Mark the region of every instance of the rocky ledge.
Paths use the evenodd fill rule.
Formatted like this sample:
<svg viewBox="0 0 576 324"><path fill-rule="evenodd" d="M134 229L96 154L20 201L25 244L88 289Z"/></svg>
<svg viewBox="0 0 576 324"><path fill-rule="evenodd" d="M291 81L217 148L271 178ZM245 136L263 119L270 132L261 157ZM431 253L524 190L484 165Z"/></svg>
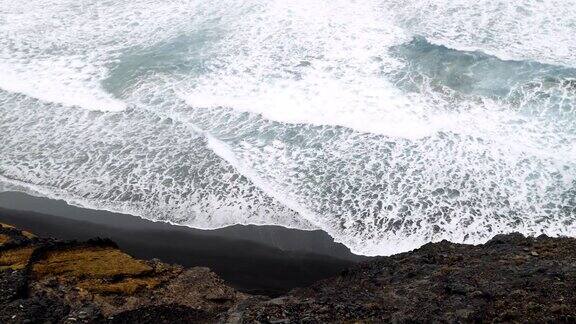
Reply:
<svg viewBox="0 0 576 324"><path fill-rule="evenodd" d="M477 246L456 244L445 241L426 245L412 252L381 258L361 264L333 278L316 283L310 287L293 291L288 296L271 300L246 303L236 310L244 321L277 322L289 323L296 322L312 323L321 322L382 322L411 323L438 322L447 323L490 322L546 322L551 323L576 322L576 240L569 238L551 238L543 236L536 238L527 238L519 234L498 235L486 244Z"/></svg>
<svg viewBox="0 0 576 324"><path fill-rule="evenodd" d="M208 269L199 267L186 269L177 265L168 265L157 260L145 261L135 259L121 251L114 242L104 239L96 239L85 242L63 241L39 237L3 224L0 228L0 323L176 323L216 322L221 314L248 297L226 285L223 281Z"/></svg>
<svg viewBox="0 0 576 324"><path fill-rule="evenodd" d="M377 258L345 271L336 277L321 281L309 287L294 290L282 297L250 296L234 290L206 268L185 268L156 261L137 260L120 251L112 241L99 239L81 243L42 239L13 228L1 227L0 235L0 323L42 322L63 323L91 322L128 323L313 323L339 322L343 323L496 322L525 322L576 323L576 240L569 238L527 238L519 234L500 235L483 245L474 246L443 242L428 244L414 251L393 256Z"/></svg>

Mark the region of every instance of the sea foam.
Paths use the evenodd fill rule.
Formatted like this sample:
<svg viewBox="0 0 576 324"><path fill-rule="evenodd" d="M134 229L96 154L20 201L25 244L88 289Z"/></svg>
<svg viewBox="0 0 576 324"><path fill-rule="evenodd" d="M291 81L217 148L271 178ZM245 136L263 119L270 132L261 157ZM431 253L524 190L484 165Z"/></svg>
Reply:
<svg viewBox="0 0 576 324"><path fill-rule="evenodd" d="M467 1L324 1L203 0L71 1L38 0L20 3L0 0L0 133L0 180L19 189L84 206L131 213L142 217L202 228L215 228L236 224L272 224L303 229L322 229L357 253L376 255L401 252L441 239L472 243L482 242L499 233L518 231L528 234L572 235L576 233L576 50L574 41L576 15L575 4L551 0L504 2L495 0Z"/></svg>

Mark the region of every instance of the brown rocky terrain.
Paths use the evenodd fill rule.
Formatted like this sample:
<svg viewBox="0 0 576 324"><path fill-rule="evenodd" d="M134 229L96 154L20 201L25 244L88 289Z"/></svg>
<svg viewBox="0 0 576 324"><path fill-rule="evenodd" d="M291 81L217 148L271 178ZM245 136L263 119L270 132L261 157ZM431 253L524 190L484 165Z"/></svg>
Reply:
<svg viewBox="0 0 576 324"><path fill-rule="evenodd" d="M428 244L414 251L393 256L376 258L353 267L332 278L320 281L311 286L294 290L279 298L243 294L231 288L206 268L185 268L156 261L137 260L119 250L112 241L99 239L81 243L38 238L29 233L3 226L0 231L0 323L283 323L425 323L519 322L576 323L576 238L527 238L519 234L500 235L483 245L474 246L444 242Z"/></svg>
<svg viewBox="0 0 576 324"><path fill-rule="evenodd" d="M31 234L3 224L0 233L0 323L82 323L105 322L117 323L136 322L156 323L161 322L214 322L218 315L248 297L225 285L222 280L208 269L198 267L186 269L180 266L166 264L156 260L148 261L137 260L119 250L115 243L109 240L96 239L85 242L63 241L36 237Z"/></svg>

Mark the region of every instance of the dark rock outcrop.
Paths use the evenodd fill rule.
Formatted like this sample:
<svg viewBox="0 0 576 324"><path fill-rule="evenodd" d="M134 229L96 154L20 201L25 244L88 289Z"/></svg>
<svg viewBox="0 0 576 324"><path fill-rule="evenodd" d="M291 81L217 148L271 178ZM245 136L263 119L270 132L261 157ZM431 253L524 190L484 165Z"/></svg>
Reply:
<svg viewBox="0 0 576 324"><path fill-rule="evenodd" d="M454 323L481 322L519 322L576 323L576 240L571 238L551 238L543 236L536 238L527 238L519 234L498 235L486 244L477 246L456 244L445 241L426 245L414 251L363 263L342 273L337 277L319 282L307 288L295 290L283 298L267 300L249 300L230 311L229 316L241 322L283 323L370 322L421 323L431 322Z"/></svg>

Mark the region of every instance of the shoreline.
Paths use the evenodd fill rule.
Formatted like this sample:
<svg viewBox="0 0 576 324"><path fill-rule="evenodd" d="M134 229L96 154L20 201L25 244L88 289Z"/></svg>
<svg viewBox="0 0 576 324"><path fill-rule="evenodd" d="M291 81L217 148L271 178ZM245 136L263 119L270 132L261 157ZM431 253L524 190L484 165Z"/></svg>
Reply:
<svg viewBox="0 0 576 324"><path fill-rule="evenodd" d="M324 231L304 231L275 226L236 225L216 230L202 230L160 222L153 222L136 216L82 208L69 205L63 201L32 196L21 192L0 192L0 222L10 223L39 235L48 236L66 240L85 240L95 237L109 238L118 243L121 248L137 258L148 259L159 259L168 263L176 263L187 267L202 266L210 268L232 286L242 291L270 295L277 295L294 288L306 286L314 282L334 275L356 263L370 258L353 254L344 245L337 243Z"/></svg>

